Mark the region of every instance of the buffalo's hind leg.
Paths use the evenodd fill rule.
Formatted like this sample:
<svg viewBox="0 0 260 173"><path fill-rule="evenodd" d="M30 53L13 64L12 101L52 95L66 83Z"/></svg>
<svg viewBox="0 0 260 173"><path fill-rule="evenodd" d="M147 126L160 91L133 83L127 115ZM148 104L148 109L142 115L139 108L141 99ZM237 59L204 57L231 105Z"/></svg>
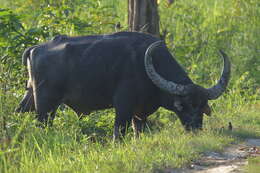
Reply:
<svg viewBox="0 0 260 173"><path fill-rule="evenodd" d="M34 99L32 88L28 88L28 90L25 94L22 100L19 105L19 107L14 111L23 113L26 112L31 112L35 110Z"/></svg>
<svg viewBox="0 0 260 173"><path fill-rule="evenodd" d="M55 113L62 99L62 95L61 91L57 90L54 89L56 88L51 87L47 87L49 86L45 84L47 83L43 83L43 84L36 89L35 89L34 93L35 97L35 102L37 117L38 120L45 125L49 124L51 125L53 120L55 116Z"/></svg>

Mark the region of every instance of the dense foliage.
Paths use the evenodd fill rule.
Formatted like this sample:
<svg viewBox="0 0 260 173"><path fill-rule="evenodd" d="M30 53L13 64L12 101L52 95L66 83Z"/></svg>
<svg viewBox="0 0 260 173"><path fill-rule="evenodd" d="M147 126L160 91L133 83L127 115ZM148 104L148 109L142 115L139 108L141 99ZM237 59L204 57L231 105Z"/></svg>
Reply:
<svg viewBox="0 0 260 173"><path fill-rule="evenodd" d="M220 1L198 0L176 0L170 5L164 0L159 1L160 22L161 32L166 31L166 43L172 53L183 66L195 82L206 87L214 84L219 77L222 63L219 59L218 50L222 48L232 59L232 78L226 94L218 100L211 103L215 117L205 119L206 131L196 136L185 133L173 113L161 109L151 116L148 131L139 142L127 137L124 143L116 145L111 144L110 136L112 132L113 120L114 115L113 110L98 111L80 121L70 109L62 107L59 111L53 127L44 130L36 127L36 122L33 114L15 114L14 110L24 91L24 82L27 77L26 69L21 62L21 56L25 48L49 40L57 34L66 34L71 36L110 33L115 32L115 24L120 22L123 30L127 30L127 1L113 0L0 0L0 129L0 172L89 172L145 172L173 166L178 167L199 156L199 152L211 149L219 149L237 137L254 136L260 135L260 122L259 115L256 115L260 108L258 104L254 105L260 97L260 0L224 0ZM231 134L225 131L221 134L217 129L227 121L231 121L241 129ZM164 129L160 133L159 129Z"/></svg>
<svg viewBox="0 0 260 173"><path fill-rule="evenodd" d="M114 24L118 18L114 10L112 5L108 5L95 1L80 0L74 1L48 1L44 0L38 1L29 1L29 0L24 3L24 1L6 1L6 7L0 9L0 41L1 49L0 47L1 61L3 71L8 71L8 78L19 79L19 80L13 80L13 82L21 84L22 76L21 70L24 69L21 65L21 56L24 49L32 45L46 41L59 34L77 35L98 34L108 32L113 32Z"/></svg>

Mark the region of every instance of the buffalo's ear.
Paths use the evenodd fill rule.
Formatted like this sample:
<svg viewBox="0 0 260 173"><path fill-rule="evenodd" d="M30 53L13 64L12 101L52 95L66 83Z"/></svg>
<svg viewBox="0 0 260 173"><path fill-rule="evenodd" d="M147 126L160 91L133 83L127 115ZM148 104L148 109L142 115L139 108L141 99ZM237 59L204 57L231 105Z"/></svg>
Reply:
<svg viewBox="0 0 260 173"><path fill-rule="evenodd" d="M211 109L209 105L207 104L203 107L203 111L202 109L203 113L204 113L209 116L211 116Z"/></svg>
<svg viewBox="0 0 260 173"><path fill-rule="evenodd" d="M176 107L178 111L182 111L183 110L183 106L181 105L181 101L178 99L177 98L174 102L174 106Z"/></svg>

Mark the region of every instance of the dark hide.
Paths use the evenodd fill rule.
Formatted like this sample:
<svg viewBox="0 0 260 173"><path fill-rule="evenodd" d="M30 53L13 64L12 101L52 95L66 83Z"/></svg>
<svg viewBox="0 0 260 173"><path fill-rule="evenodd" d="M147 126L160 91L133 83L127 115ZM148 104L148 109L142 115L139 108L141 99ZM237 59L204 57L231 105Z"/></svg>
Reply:
<svg viewBox="0 0 260 173"><path fill-rule="evenodd" d="M24 64L27 63L29 74L29 90L20 104L19 112L32 111L35 105L38 120L42 122L46 122L48 118L48 113L54 112L62 102L72 108L78 114L88 114L92 111L110 108L114 107L116 111L114 137L118 137L120 133L124 135L126 126L132 121L137 134L141 131L147 117L154 112L161 106L172 111L176 112L186 129L201 128L203 115L204 112L210 112L207 102L207 96L197 88L187 96L172 95L160 89L154 85L147 75L144 65L144 56L148 46L160 39L147 34L134 32L122 32L114 34L93 36L77 37L58 36L46 43L32 47L26 50L23 57ZM168 80L181 84L193 84L183 69L172 56L165 46L161 46L156 48L153 54L153 63L156 70L161 76Z"/></svg>

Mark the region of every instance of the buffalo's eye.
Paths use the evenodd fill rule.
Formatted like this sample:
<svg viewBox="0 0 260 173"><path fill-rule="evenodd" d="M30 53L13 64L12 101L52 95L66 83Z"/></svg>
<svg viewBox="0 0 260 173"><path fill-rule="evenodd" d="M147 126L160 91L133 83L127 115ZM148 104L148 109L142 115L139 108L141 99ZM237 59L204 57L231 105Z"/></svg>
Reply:
<svg viewBox="0 0 260 173"><path fill-rule="evenodd" d="M174 106L176 107L178 111L182 111L183 109L183 107L180 101L178 100L174 102Z"/></svg>

